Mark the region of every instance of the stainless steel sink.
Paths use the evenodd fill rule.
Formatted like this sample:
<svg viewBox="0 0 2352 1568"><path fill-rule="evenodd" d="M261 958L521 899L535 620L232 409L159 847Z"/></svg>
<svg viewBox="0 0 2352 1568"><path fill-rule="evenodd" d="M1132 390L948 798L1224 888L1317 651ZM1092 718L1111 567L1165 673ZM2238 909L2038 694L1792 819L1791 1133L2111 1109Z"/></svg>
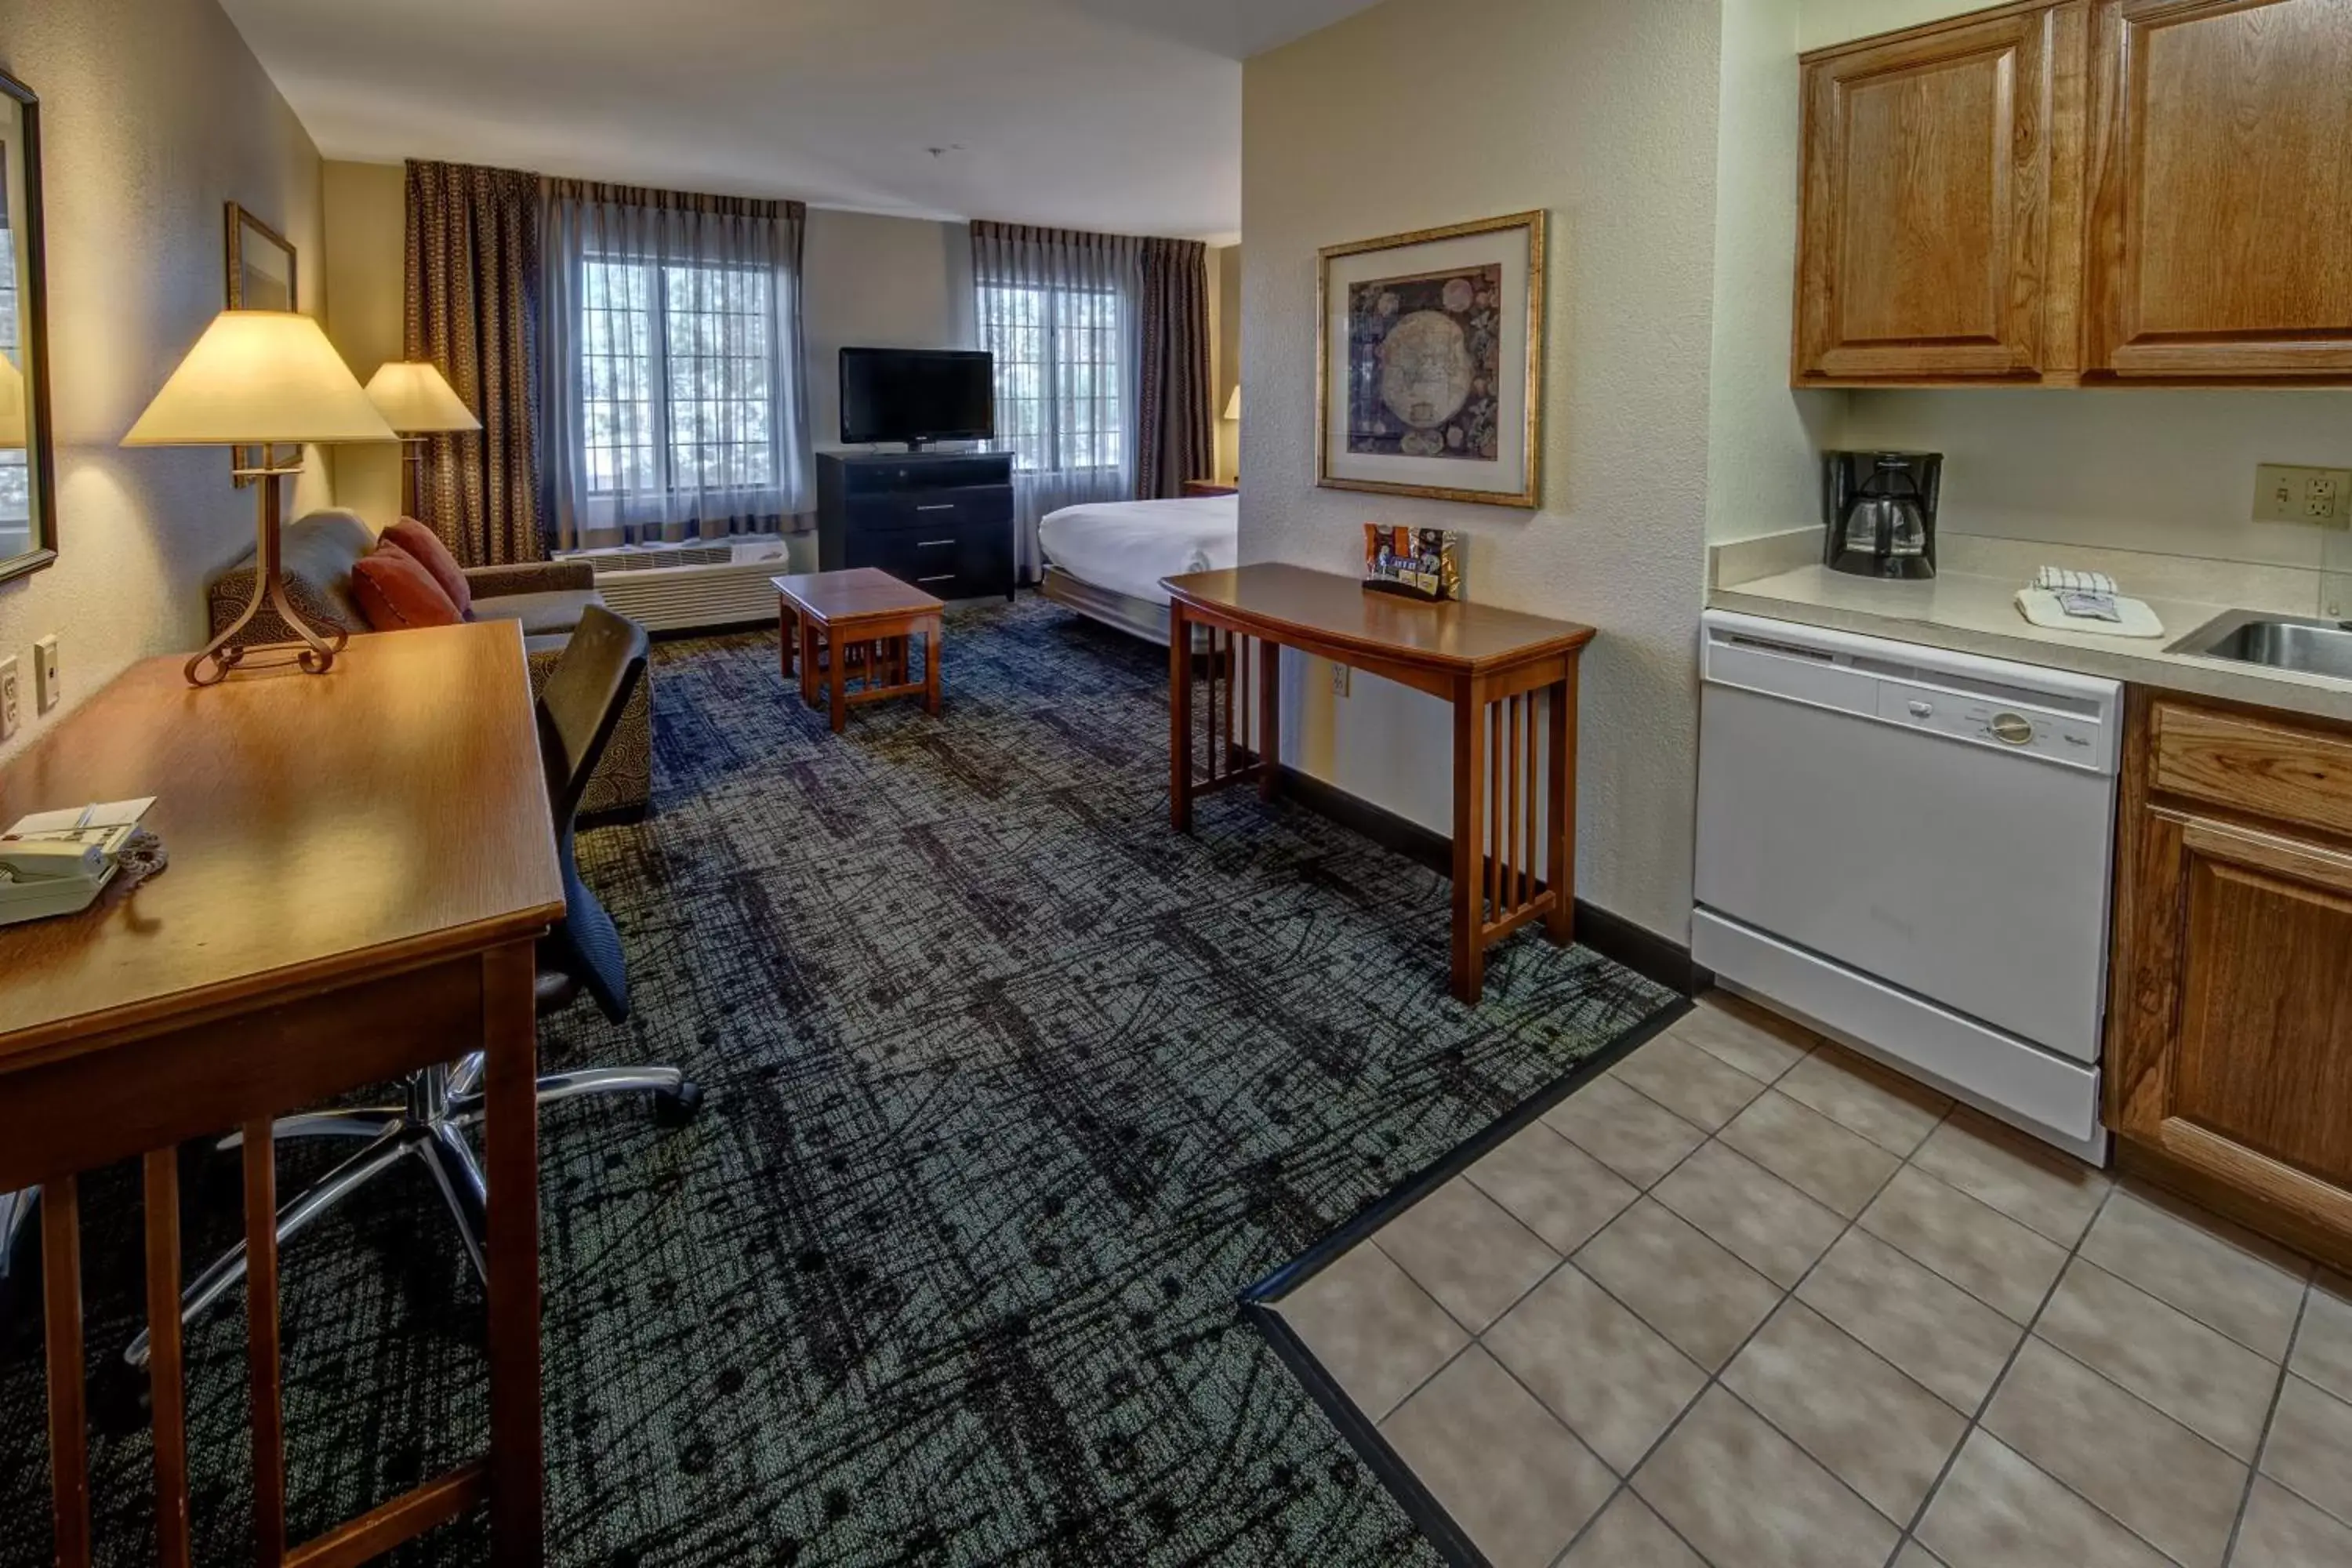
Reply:
<svg viewBox="0 0 2352 1568"><path fill-rule="evenodd" d="M2224 658L2278 668L2352 679L2352 626L2344 623L2233 611L2175 643L2168 651Z"/></svg>

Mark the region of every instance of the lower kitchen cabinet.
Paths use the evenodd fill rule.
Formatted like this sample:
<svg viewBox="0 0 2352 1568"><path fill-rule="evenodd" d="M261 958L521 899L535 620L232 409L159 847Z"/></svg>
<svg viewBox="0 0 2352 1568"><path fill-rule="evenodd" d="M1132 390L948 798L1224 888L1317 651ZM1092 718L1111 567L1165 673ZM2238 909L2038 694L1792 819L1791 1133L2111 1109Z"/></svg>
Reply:
<svg viewBox="0 0 2352 1568"><path fill-rule="evenodd" d="M2119 1162L2294 1246L2352 1265L2352 728L2137 689L2131 693L2118 837L2115 949L2108 1024L2108 1119Z"/></svg>

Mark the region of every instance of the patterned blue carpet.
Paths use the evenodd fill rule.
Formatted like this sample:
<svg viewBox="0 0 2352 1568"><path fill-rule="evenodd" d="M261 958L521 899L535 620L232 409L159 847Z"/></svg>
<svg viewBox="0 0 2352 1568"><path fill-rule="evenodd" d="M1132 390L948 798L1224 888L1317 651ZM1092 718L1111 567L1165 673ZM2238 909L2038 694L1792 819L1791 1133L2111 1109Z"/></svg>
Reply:
<svg viewBox="0 0 2352 1568"><path fill-rule="evenodd" d="M1433 1563L1432 1550L1236 1310L1234 1296L1673 1001L1669 993L1593 954L1522 935L1495 952L1481 1008L1447 997L1444 879L1303 809L1231 794L1204 801L1193 837L1166 826L1165 655L1027 598L951 613L940 720L904 702L865 709L837 738L782 688L771 635L672 642L656 648L656 811L646 823L584 834L582 868L621 923L635 984L635 1017L614 1029L580 1006L548 1025L548 1064L678 1062L709 1090L699 1121L666 1132L635 1103L571 1104L544 1116L547 1442L552 1559L562 1564ZM285 1305L294 1524L309 1533L469 1454L483 1438L478 1293L420 1166L289 1246ZM189 1345L199 1561L245 1558L242 1321L233 1311L202 1326ZM37 1319L20 1308L0 1336L0 1568L47 1561ZM86 1268L95 1364L137 1327L136 1182L117 1171L89 1180ZM101 1436L93 1476L107 1562L150 1559L147 1444ZM191 1203L191 1258L234 1235L235 1161L212 1157ZM486 1531L468 1521L396 1554L407 1564L483 1562ZM320 1156L287 1159L289 1189Z"/></svg>

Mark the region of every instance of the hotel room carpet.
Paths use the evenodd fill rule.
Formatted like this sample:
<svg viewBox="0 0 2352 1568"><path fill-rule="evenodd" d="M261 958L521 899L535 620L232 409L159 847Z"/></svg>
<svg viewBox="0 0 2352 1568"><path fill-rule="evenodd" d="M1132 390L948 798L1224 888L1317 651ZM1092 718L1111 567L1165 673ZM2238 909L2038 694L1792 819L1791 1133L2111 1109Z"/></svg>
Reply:
<svg viewBox="0 0 2352 1568"><path fill-rule="evenodd" d="M656 814L581 837L582 867L622 925L636 1011L614 1028L583 1004L546 1026L548 1065L677 1061L709 1091L697 1122L664 1131L637 1100L551 1107L543 1116L546 1443L551 1559L559 1564L1434 1563L1433 1552L1235 1307L1236 1295L1672 1002L1668 992L1594 954L1521 935L1496 952L1481 1008L1447 997L1444 879L1303 809L1231 794L1204 801L1192 837L1166 825L1165 655L1026 597L950 615L942 718L901 702L864 710L838 738L783 689L770 634L659 645ZM466 1457L484 1439L479 1294L421 1167L400 1173L286 1247L287 1410L298 1538ZM247 1560L241 1310L200 1326L189 1345L198 1561ZM48 1560L37 1310L20 1303L0 1332L0 1568ZM120 1168L85 1182L91 1363L110 1362L138 1321L137 1184ZM92 1472L105 1562L152 1561L147 1441L100 1435ZM190 1268L235 1233L235 1160L191 1153ZM476 1519L401 1551L398 1563L484 1562L487 1531ZM308 1148L285 1156L285 1191L324 1158Z"/></svg>

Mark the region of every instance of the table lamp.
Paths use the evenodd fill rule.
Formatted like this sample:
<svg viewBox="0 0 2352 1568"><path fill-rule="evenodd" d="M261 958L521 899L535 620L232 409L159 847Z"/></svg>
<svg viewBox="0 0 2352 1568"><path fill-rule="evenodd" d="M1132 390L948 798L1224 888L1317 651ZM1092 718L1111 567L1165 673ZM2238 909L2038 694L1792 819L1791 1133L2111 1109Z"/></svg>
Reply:
<svg viewBox="0 0 2352 1568"><path fill-rule="evenodd" d="M482 425L447 382L436 365L429 362L389 362L379 367L364 390L388 425L399 435L406 450L403 477L403 510L414 510L420 466L427 436L435 434L478 431Z"/></svg>
<svg viewBox="0 0 2352 1568"><path fill-rule="evenodd" d="M214 685L241 663L247 650L234 641L268 605L303 642L294 660L309 674L325 674L349 636L342 630L324 638L301 619L289 599L281 570L279 478L302 471L302 444L388 442L397 438L313 319L295 312L229 310L216 316L121 443L124 446L252 446L260 447L260 465L236 471L259 481L257 567L252 599L236 621L186 663L185 675L192 686ZM274 447L294 444L291 460L278 461Z"/></svg>

